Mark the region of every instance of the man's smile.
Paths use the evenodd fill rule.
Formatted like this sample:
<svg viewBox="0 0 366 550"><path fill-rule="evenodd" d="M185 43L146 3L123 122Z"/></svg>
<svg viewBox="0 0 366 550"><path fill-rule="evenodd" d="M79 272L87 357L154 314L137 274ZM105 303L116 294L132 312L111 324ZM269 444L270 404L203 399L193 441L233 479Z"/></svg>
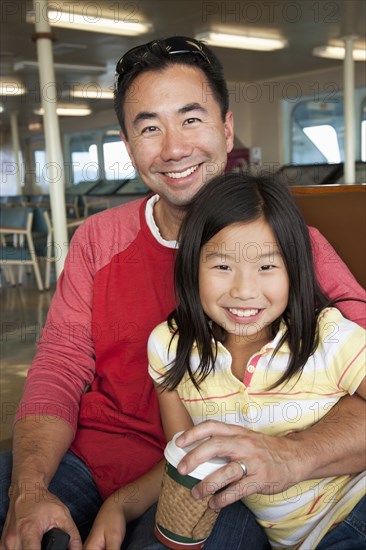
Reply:
<svg viewBox="0 0 366 550"><path fill-rule="evenodd" d="M165 175L173 179L177 179L186 177L190 175L196 171L199 168L200 164L196 165L188 168L180 172L174 171L176 172L164 172Z"/></svg>

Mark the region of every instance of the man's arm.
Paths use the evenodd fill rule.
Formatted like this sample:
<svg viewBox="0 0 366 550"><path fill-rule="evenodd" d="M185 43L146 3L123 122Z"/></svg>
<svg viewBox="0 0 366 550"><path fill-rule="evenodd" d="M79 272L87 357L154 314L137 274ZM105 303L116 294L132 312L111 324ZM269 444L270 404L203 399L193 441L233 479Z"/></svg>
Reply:
<svg viewBox="0 0 366 550"><path fill-rule="evenodd" d="M301 432L284 437L268 436L240 427L213 421L204 422L188 430L176 441L182 448L205 438L210 438L187 454L177 468L181 474L189 473L201 463L216 456L230 458L230 463L207 478L193 489L192 493L198 498L206 497L214 485L219 488L231 484L227 489L212 497L210 504L213 508L221 508L245 496L256 493L268 494L274 492L279 492L303 480L360 472L366 469L365 435L366 431L366 401L357 395L343 397L336 406L316 424ZM242 480L242 469L235 461L241 461L245 463L248 473Z"/></svg>
<svg viewBox="0 0 366 550"><path fill-rule="evenodd" d="M326 416L317 423L305 430L288 436L292 440L298 445L298 453L303 454L298 458L299 477L298 481L331 476L357 473L366 469L366 398L355 395L342 398L331 410ZM366 382L362 382L363 388Z"/></svg>
<svg viewBox="0 0 366 550"><path fill-rule="evenodd" d="M57 526L65 529L72 536L71 549L80 548L80 538L68 510L47 488L62 458L71 444L77 424L80 399L86 384L91 383L94 377L95 365L93 340L84 327L90 327L94 264L83 260L82 252L91 237L88 232L89 223L85 222L76 233L53 299L38 347L37 354L27 377L22 400L17 411L13 439L13 462L12 481L9 493L10 505L2 538L2 548L38 548L43 534L51 528Z"/></svg>
<svg viewBox="0 0 366 550"><path fill-rule="evenodd" d="M66 506L57 498L48 491L48 486L62 458L68 449L73 438L73 432L71 426L62 420L52 417L43 418L37 417L28 417L17 422L14 429L13 449L13 465L11 485L9 489L9 509L1 540L2 548L12 550L16 548L39 548L41 539L44 533L53 527L58 527L69 533L71 537L69 549L78 550L83 546L77 529Z"/></svg>
<svg viewBox="0 0 366 550"><path fill-rule="evenodd" d="M309 227L309 234L311 239L314 262L317 278L321 287L331 300L342 299L354 299L349 301L341 301L335 305L348 318L366 329L366 292L358 283L346 265L337 254L333 247L317 229Z"/></svg>

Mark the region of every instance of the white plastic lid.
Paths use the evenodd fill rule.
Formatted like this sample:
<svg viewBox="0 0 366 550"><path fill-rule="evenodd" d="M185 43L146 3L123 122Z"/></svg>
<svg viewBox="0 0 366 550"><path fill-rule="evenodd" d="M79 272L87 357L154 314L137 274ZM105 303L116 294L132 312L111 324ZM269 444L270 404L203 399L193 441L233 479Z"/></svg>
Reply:
<svg viewBox="0 0 366 550"><path fill-rule="evenodd" d="M189 446L183 448L176 445L175 440L184 432L178 432L167 445L164 452L165 457L170 464L176 468L184 456L190 451L199 445L203 440L197 442ZM203 479L229 462L228 458L222 458L216 457L206 462L199 465L196 469L189 473L189 476L202 480Z"/></svg>

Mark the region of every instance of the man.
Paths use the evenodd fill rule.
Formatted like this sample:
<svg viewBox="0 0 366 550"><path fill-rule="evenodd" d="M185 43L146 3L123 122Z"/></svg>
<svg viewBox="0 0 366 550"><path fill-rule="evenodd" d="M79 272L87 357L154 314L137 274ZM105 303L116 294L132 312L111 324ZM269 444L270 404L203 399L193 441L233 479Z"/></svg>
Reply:
<svg viewBox="0 0 366 550"><path fill-rule="evenodd" d="M164 442L156 396L147 372L146 344L149 333L175 307L172 280L176 241L185 206L201 186L223 170L233 143L233 120L228 108L228 95L220 64L208 48L189 38L173 37L133 49L122 57L117 66L116 110L122 130L121 134L133 162L143 180L155 194L151 198L115 208L90 218L76 233L49 314L37 355L28 376L23 399L18 410L14 432L12 483L9 490L10 505L2 540L3 548L37 548L43 533L55 525L71 534L70 550L81 548L78 530L84 535L106 496L122 486L120 498L133 503L133 512L126 520L135 519L146 511L139 498L146 477L152 476L156 487L160 485ZM343 400L336 415L296 438L259 438L250 442L253 456L262 467L263 482L283 485L310 473L308 464L303 464L305 449L317 446L321 452L313 454L311 467L324 475L363 470L362 425L363 407L356 397ZM265 547L262 533L241 504L224 509L216 525L212 540L205 548L240 548L242 534L247 544L253 534L253 545ZM326 267L320 278L324 289L333 296L345 295L362 296L362 291L341 261L333 277ZM144 541L134 542L127 533L128 548L146 548L152 540L151 509L138 525L139 534L146 533ZM102 541L100 547L114 548L123 539L125 526L113 525L113 539ZM239 480L237 464L219 474L228 483ZM318 234L316 263L322 273L324 239ZM361 318L362 307L352 309L353 318ZM224 445L237 444L231 433ZM3 459L4 469L10 470L9 462Z"/></svg>

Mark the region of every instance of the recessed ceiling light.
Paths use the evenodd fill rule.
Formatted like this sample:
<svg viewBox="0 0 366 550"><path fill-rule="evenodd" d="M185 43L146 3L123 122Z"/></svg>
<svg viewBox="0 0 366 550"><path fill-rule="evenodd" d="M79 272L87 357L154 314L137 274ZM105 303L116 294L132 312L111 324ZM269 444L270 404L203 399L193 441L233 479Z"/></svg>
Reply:
<svg viewBox="0 0 366 550"><path fill-rule="evenodd" d="M54 68L56 71L75 72L79 73L96 74L100 74L106 71L106 65L86 65L63 63L54 63ZM15 63L13 67L15 71L28 70L26 69L37 70L39 65L37 61L30 61L24 60Z"/></svg>
<svg viewBox="0 0 366 550"><path fill-rule="evenodd" d="M325 46L317 47L313 49L313 55L320 57L341 60L345 59L345 46ZM354 61L366 61L366 49L358 48L354 47L352 52Z"/></svg>
<svg viewBox="0 0 366 550"><path fill-rule="evenodd" d="M70 94L72 97L86 99L113 99L114 95L113 91L111 89L105 88L100 87L97 83L91 83L84 86L71 88Z"/></svg>
<svg viewBox="0 0 366 550"><path fill-rule="evenodd" d="M88 106L82 105L69 106L67 105L58 105L56 108L57 115L62 116L86 116L91 114L91 110ZM45 110L41 107L42 108L35 109L33 112L38 115L43 115Z"/></svg>
<svg viewBox="0 0 366 550"><path fill-rule="evenodd" d="M28 127L29 131L41 131L42 129L42 124L37 122L33 122L35 123L29 123Z"/></svg>
<svg viewBox="0 0 366 550"><path fill-rule="evenodd" d="M11 77L0 77L0 95L5 96L16 96L25 94L25 87L20 81L15 78Z"/></svg>
<svg viewBox="0 0 366 550"><path fill-rule="evenodd" d="M196 39L203 41L209 45L222 47L243 49L261 51L268 51L282 49L288 45L287 40L276 38L264 37L247 35L223 33L224 32L208 31L196 35Z"/></svg>
<svg viewBox="0 0 366 550"><path fill-rule="evenodd" d="M129 14L123 19L122 13L114 18L109 18L101 17L98 11L98 4L95 3L90 6L96 8L96 14L86 9L84 14L75 13L72 7L67 13L59 9L49 9L48 14L49 24L54 27L68 28L72 30L78 30L95 32L107 34L126 35L130 35L134 36L150 32L154 29L151 23L138 21L137 19L129 18ZM26 20L29 23L35 23L35 12L31 11L27 13Z"/></svg>

